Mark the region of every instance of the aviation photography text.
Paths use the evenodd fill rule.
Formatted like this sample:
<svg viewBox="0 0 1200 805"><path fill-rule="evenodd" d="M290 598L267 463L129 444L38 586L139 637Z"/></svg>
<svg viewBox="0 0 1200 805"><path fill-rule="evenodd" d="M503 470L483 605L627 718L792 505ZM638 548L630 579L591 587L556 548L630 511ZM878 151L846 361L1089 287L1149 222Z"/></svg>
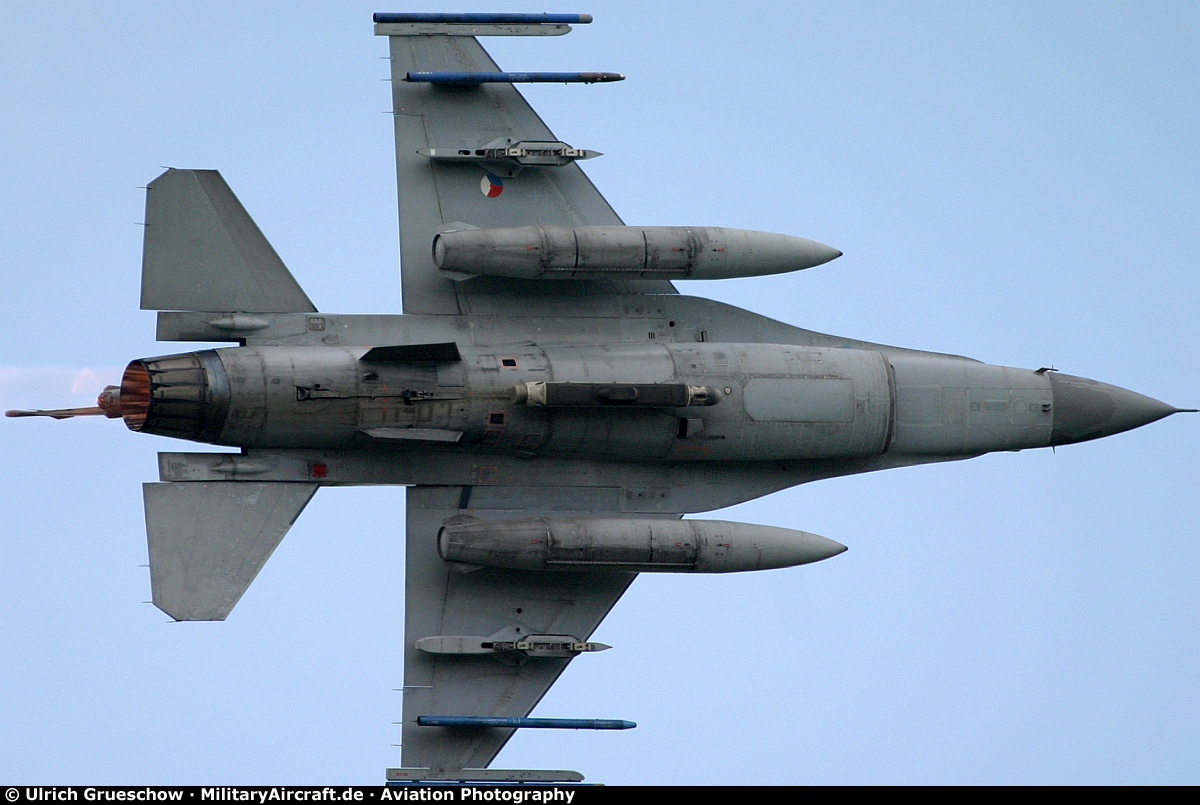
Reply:
<svg viewBox="0 0 1200 805"><path fill-rule="evenodd" d="M572 805L583 789L554 786L540 787L504 786L500 787L447 785L433 786L408 785L400 787L368 786L334 787L267 786L195 786L87 787L79 786L9 787L5 789L5 803L40 802L243 802L263 804L270 802L371 802L418 801L504 803L562 803Z"/></svg>

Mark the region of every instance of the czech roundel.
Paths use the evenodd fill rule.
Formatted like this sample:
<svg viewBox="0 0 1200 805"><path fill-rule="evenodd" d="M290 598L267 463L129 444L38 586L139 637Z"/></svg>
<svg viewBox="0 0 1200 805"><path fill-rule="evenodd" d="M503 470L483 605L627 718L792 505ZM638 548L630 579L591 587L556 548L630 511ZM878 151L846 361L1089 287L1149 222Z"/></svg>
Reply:
<svg viewBox="0 0 1200 805"><path fill-rule="evenodd" d="M502 178L488 172L481 180L480 184L481 192L486 196L490 198L495 198L501 195L504 188Z"/></svg>

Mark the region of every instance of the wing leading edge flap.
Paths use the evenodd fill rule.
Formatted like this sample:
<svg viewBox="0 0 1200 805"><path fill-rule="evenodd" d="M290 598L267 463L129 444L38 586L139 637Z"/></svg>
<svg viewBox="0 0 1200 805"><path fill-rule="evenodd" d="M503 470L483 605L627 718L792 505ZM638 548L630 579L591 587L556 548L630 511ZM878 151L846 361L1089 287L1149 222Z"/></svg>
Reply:
<svg viewBox="0 0 1200 805"><path fill-rule="evenodd" d="M314 306L218 171L169 169L148 185L142 273L141 308L155 310L228 311L265 313L316 312Z"/></svg>
<svg viewBox="0 0 1200 805"><path fill-rule="evenodd" d="M274 482L216 481L151 483L143 484L153 603L172 618L181 621L225 620L319 487L315 484Z"/></svg>
<svg viewBox="0 0 1200 805"><path fill-rule="evenodd" d="M484 568L470 572L454 571L437 555L437 533L446 519L463 513L470 496L470 488L455 486L420 486L407 489L405 672L402 759L404 767L449 770L486 768L514 732L511 728L447 728L418 726L418 716L527 716L569 663L570 657L540 657L521 664L504 664L489 656L442 656L417 649L417 641L444 636L476 636L518 640L529 635L571 636L585 642L634 579L634 572L589 573L505 571ZM517 508L507 511L470 509L472 515L487 519L539 516L539 512Z"/></svg>

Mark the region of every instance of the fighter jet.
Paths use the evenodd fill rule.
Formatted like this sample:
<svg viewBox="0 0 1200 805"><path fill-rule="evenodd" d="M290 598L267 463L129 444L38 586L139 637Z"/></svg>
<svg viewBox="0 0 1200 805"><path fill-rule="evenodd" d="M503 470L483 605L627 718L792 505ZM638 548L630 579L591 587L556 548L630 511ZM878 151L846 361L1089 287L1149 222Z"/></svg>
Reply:
<svg viewBox="0 0 1200 805"><path fill-rule="evenodd" d="M576 779L573 773L487 769L516 728L629 727L620 721L527 719L533 708L573 658L605 649L591 634L639 572L735 572L791 566L831 558L845 547L807 532L701 519L680 519L823 478L1090 440L1141 426L1181 410L1127 390L1045 369L1018 369L815 333L719 303L676 293L671 280L759 276L813 268L841 256L835 248L796 236L705 226L627 227L576 164L599 155L557 140L514 87L523 81L604 82L620 78L613 73L503 73L476 39L493 35L562 35L585 15L378 15L375 32L390 39L400 220L404 316L356 316L318 312L218 172L170 169L148 186L141 306L158 312L159 341L229 342L237 346L134 360L92 408L10 413L64 418L92 413L118 419L136 431L237 448L240 453L160 453L160 481L144 487L153 602L176 620L223 620L233 608L315 492L323 486L390 484L407 486L406 613L402 768L389 771L392 779Z"/></svg>

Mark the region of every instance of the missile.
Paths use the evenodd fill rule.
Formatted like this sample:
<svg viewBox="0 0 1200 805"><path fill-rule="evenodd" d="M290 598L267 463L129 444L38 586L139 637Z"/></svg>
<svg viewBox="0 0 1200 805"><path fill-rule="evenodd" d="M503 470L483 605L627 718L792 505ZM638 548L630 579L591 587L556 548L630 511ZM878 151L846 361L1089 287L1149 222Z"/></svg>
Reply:
<svg viewBox="0 0 1200 805"><path fill-rule="evenodd" d="M455 278L482 275L527 279L624 278L633 279L723 279L787 273L820 265L841 256L841 251L812 240L788 235L719 227L528 226L507 228L469 229L439 233L432 242L433 257L438 268Z"/></svg>
<svg viewBox="0 0 1200 805"><path fill-rule="evenodd" d="M542 518L497 522L471 518L444 525L437 535L439 553L444 560L466 566L480 566L524 570L692 572L716 573L783 568L822 560L846 551L846 546L811 533L775 527L722 521L658 519L558 519Z"/></svg>
<svg viewBox="0 0 1200 805"><path fill-rule="evenodd" d="M582 653L591 653L607 650L612 647L604 643L582 641L573 635L527 635L518 640L498 640L493 637L437 635L418 639L414 647L427 654L465 656L489 656L499 659L516 654L523 659L557 658L572 658Z"/></svg>
<svg viewBox="0 0 1200 805"><path fill-rule="evenodd" d="M631 721L614 719L525 718L507 717L461 716L418 716L417 721L419 726L498 728L582 729L609 730L623 730L635 728L637 723Z"/></svg>
<svg viewBox="0 0 1200 805"><path fill-rule="evenodd" d="M625 80L624 74L608 72L408 72L405 79L407 82L466 86L487 83L605 83Z"/></svg>

